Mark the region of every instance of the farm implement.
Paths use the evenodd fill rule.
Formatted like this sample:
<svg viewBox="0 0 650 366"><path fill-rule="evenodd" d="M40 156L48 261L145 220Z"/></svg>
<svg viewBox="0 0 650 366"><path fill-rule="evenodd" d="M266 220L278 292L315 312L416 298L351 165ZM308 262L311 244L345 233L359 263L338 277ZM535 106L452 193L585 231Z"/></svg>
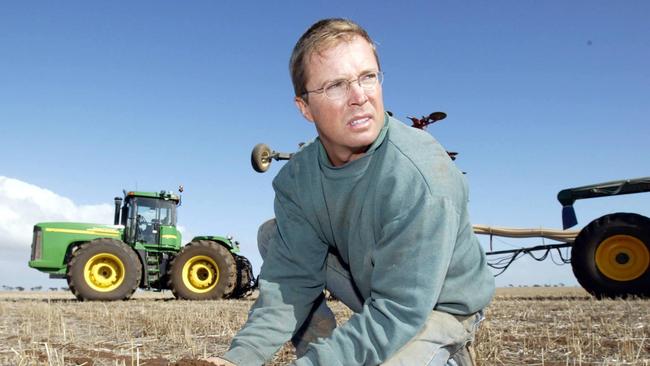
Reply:
<svg viewBox="0 0 650 366"><path fill-rule="evenodd" d="M181 201L180 195L169 192L132 192L124 192L124 198L115 197L114 225L65 222L49 222L39 223L34 226L33 237L29 266L49 274L51 278L65 278L72 293L80 300L124 300L129 298L137 288L159 291L169 289L178 299L199 300L244 297L252 291L255 282L250 261L239 254L239 243L231 237L207 235L194 237L188 244L182 246L181 234L177 228L177 207Z"/></svg>
<svg viewBox="0 0 650 366"><path fill-rule="evenodd" d="M497 276L502 273L517 259L527 255L538 261L544 260L556 253L559 257L559 264L571 264L573 272L580 285L597 298L610 298L631 296L650 297L650 218L634 213L617 212L601 216L579 230L568 230L578 224L573 204L579 200L646 192L650 192L650 177L620 180L565 189L558 193L557 198L562 206L563 230L536 228L529 229L473 225L476 234L489 236L488 264L497 271ZM253 149L251 161L254 170L261 173L268 170L273 160L289 160L293 154L273 151L267 144L258 144ZM493 250L493 237L550 239L558 243L547 244L504 250ZM445 118L446 114L442 112L435 112L421 118L409 117L413 123L412 127L422 129ZM448 152L451 159L456 160L457 152Z"/></svg>
<svg viewBox="0 0 650 366"><path fill-rule="evenodd" d="M635 296L646 297L650 296L650 218L638 214L622 212L607 214L592 221L580 230L566 230L578 224L573 206L575 200L646 192L650 192L650 177L634 179L620 180L566 189L559 192L557 198L562 205L563 226L565 230L548 229L521 229L488 227L479 225L474 226L475 233L490 236L490 251L485 253L495 260L489 260L492 267L503 272L518 258L526 254L539 261L546 259L551 251L557 251L561 263L571 264L573 272L581 286L598 298ZM519 238L531 238L535 237L555 240L561 243L497 251L492 251L492 236ZM570 257L562 253L561 248L570 248ZM533 252L544 252L537 257Z"/></svg>

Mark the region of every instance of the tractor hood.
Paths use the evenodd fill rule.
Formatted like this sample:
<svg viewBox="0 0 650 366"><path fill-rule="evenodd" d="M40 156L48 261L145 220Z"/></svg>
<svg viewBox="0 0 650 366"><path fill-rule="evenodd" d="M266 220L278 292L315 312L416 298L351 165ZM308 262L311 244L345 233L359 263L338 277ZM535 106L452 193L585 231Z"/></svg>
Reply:
<svg viewBox="0 0 650 366"><path fill-rule="evenodd" d="M66 265L65 260L67 251L74 243L87 242L99 238L121 239L123 228L118 226L88 223L50 222L38 223L34 227L29 266L50 274L51 277L60 276L65 274ZM42 245L45 241L48 245Z"/></svg>

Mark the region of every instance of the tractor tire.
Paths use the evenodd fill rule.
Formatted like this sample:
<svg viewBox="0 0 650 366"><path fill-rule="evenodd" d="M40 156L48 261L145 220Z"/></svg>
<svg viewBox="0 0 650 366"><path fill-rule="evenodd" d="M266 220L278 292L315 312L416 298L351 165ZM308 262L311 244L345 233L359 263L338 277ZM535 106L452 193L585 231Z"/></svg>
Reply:
<svg viewBox="0 0 650 366"><path fill-rule="evenodd" d="M244 298L252 294L252 293L255 288L255 278L253 277L252 266L250 262L245 256L235 255L236 262L237 266L237 283L235 288L233 292L230 297L235 299Z"/></svg>
<svg viewBox="0 0 650 366"><path fill-rule="evenodd" d="M81 301L87 300L110 301L129 299L140 283L142 272L142 267L137 255L131 247L118 240L101 238L80 245L71 255L66 276L70 290Z"/></svg>
<svg viewBox="0 0 650 366"><path fill-rule="evenodd" d="M611 298L633 296L650 297L650 219L641 215L630 213L615 213L603 216L593 221L581 230L574 242L572 250L572 269L579 283L589 292L598 298L607 297Z"/></svg>
<svg viewBox="0 0 650 366"><path fill-rule="evenodd" d="M226 298L230 296L235 288L237 277L237 268L235 258L226 247L214 241L199 240L190 243L182 249L176 257L172 260L168 274L168 286L172 291L175 297L179 299L196 300L209 300Z"/></svg>
<svg viewBox="0 0 650 366"><path fill-rule="evenodd" d="M253 169L257 172L262 173L267 171L271 164L272 160L271 155L272 151L268 145L261 143L255 145L251 155L251 162Z"/></svg>

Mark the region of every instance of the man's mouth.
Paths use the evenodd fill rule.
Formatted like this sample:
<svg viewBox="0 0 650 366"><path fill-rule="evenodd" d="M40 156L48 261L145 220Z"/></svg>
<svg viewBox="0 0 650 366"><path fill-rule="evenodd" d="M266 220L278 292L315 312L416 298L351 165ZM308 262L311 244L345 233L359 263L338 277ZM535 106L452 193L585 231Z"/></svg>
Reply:
<svg viewBox="0 0 650 366"><path fill-rule="evenodd" d="M353 127L359 127L364 125L370 122L370 118L369 117L365 117L363 118L357 119L350 122L350 126Z"/></svg>

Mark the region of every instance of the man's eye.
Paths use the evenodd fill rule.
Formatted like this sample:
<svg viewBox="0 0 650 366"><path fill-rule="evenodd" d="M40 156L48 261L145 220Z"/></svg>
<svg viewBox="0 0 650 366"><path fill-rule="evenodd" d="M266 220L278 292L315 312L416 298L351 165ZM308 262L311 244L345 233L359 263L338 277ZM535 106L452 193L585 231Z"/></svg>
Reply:
<svg viewBox="0 0 650 366"><path fill-rule="evenodd" d="M376 78L377 80L377 73L371 73L362 76L361 79L362 82L373 82Z"/></svg>
<svg viewBox="0 0 650 366"><path fill-rule="evenodd" d="M335 90L345 88L346 81L342 80L340 81L336 81L327 86L326 89L331 90Z"/></svg>

